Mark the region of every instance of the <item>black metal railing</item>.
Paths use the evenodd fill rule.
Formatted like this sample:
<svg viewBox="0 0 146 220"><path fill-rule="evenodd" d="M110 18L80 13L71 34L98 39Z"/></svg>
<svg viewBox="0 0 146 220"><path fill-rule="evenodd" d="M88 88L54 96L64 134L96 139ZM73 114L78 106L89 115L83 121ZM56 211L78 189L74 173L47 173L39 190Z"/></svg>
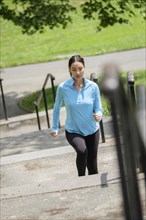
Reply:
<svg viewBox="0 0 146 220"><path fill-rule="evenodd" d="M144 85L137 85L136 88L136 104L137 118L139 130L141 134L142 139L144 143L146 149L146 89ZM139 169L140 174L142 171L143 173L143 167L140 160L139 160L138 156L137 157L137 166ZM139 152L137 152L137 155L140 155L139 154Z"/></svg>
<svg viewBox="0 0 146 220"><path fill-rule="evenodd" d="M131 107L136 108L136 104L137 106L136 102L135 91L134 87L135 85L134 73L132 72L128 72L127 75L127 93L128 99L130 103ZM142 168L140 162L140 160L139 162L137 157L136 159L136 163L137 167L139 170L139 172L142 172ZM137 99L138 101L138 105L139 103L140 98L141 100L140 96L140 94ZM143 98L143 103L145 103L144 100ZM139 94L138 91L137 94Z"/></svg>
<svg viewBox="0 0 146 220"><path fill-rule="evenodd" d="M0 76L0 84L2 99L3 107L5 119L8 120L7 113L7 111L5 99L3 88L2 82L3 80Z"/></svg>
<svg viewBox="0 0 146 220"><path fill-rule="evenodd" d="M101 134L102 142L105 143L105 137L103 124L103 120L101 118L100 124L100 128ZM95 73L91 73L90 76L90 80L96 83L97 85L98 83L98 79Z"/></svg>
<svg viewBox="0 0 146 220"><path fill-rule="evenodd" d="M111 64L107 66L105 65L103 69L103 76L102 91L105 96L109 99L111 108L111 112L113 121L113 128L115 136L116 146L117 153L120 171L121 177L121 183L123 195L125 212L125 216L127 220L143 220L142 208L138 184L136 169L136 157L140 161L145 178L145 184L146 182L146 147L142 137L142 132L139 127L137 118L135 110L131 104L123 87L119 71L117 67ZM142 107L144 114L146 113L146 108L144 106ZM141 100L140 103L145 101L146 100Z"/></svg>
<svg viewBox="0 0 146 220"><path fill-rule="evenodd" d="M127 94L129 98L129 100L131 104L131 106L132 104L134 108L136 103L135 94L134 86L135 84L134 76L133 72L128 72L127 75Z"/></svg>
<svg viewBox="0 0 146 220"><path fill-rule="evenodd" d="M45 90L48 80L51 79L51 85L53 97L54 102L55 100L56 93L54 83L55 77L50 73L48 74L47 75L42 88L39 95L37 100L34 103L36 111L38 126L39 130L41 130L41 126L39 114L39 105L43 97L44 103L44 104L46 115L47 125L49 129L50 127L50 122L48 112L48 106L46 94Z"/></svg>

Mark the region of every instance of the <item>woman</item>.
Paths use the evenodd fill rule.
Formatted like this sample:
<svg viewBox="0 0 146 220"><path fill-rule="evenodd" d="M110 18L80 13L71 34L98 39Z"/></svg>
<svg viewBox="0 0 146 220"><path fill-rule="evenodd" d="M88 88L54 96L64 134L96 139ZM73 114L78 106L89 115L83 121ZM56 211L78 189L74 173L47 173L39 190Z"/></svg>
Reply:
<svg viewBox="0 0 146 220"><path fill-rule="evenodd" d="M94 82L87 80L84 76L85 65L84 60L80 55L75 55L70 58L68 66L71 77L72 78L60 84L57 90L56 98L54 106L53 115L53 124L51 134L52 137L56 137L58 133L58 129L60 116L60 111L63 100L66 107L67 116L65 124L65 128L66 138L70 145L74 148L77 153L76 164L78 172L78 176L84 176L86 172L86 167L87 167L89 175L98 173L97 162L97 155L99 139L99 122L102 116L102 111L100 93L98 86Z"/></svg>

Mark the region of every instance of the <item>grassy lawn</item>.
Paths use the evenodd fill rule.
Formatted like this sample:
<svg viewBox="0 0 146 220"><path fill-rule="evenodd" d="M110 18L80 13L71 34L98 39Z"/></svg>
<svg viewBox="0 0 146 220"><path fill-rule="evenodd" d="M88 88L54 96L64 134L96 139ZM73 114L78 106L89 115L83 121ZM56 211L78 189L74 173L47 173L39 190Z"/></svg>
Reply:
<svg viewBox="0 0 146 220"><path fill-rule="evenodd" d="M20 106L24 109L29 112L35 112L35 107L33 103L37 100L37 96L38 97L40 92L38 91L34 93L30 96L27 96L21 100ZM144 83L146 88L146 83L145 76L146 72L145 70L143 71L137 71L134 73L135 85L143 84ZM106 116L110 115L110 107L107 99L103 96L102 95L102 100L103 114ZM48 109L52 109L54 104L52 92L50 87L49 89L46 89L46 93L48 106ZM126 85L127 73L123 73L122 76L122 80L124 84L125 85ZM42 100L39 106L39 111L44 111L44 105L43 100ZM100 79L99 82L101 85ZM57 90L57 87L56 88Z"/></svg>
<svg viewBox="0 0 146 220"><path fill-rule="evenodd" d="M84 20L81 15L81 11L77 11L79 12L73 14L73 23L68 25L68 27L64 30L60 28L56 28L52 30L46 28L46 32L41 34L38 33L31 36L27 35L23 35L21 32L21 28L16 26L12 22L1 20L1 67L7 67L14 66L31 63L44 62L59 59L63 59L73 54L77 53L83 56L101 54L109 52L125 50L143 47L145 47L145 24L140 16L131 19L132 24L126 25L116 25L113 27L109 27L97 33L96 30L96 21L92 21Z"/></svg>

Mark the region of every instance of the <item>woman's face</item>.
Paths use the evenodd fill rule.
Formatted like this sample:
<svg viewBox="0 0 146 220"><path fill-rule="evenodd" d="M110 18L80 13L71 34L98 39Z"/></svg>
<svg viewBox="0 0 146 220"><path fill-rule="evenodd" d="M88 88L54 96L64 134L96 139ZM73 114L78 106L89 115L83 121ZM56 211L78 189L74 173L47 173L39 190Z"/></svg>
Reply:
<svg viewBox="0 0 146 220"><path fill-rule="evenodd" d="M84 66L81 62L76 62L72 63L72 64L70 68L70 72L72 76L75 80L81 80L83 78L84 72L85 67Z"/></svg>

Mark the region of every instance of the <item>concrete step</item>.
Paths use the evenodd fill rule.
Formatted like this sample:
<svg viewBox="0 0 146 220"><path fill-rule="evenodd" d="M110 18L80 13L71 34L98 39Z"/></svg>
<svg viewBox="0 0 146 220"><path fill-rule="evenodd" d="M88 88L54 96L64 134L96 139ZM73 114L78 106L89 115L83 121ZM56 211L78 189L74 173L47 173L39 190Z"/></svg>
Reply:
<svg viewBox="0 0 146 220"><path fill-rule="evenodd" d="M125 220L123 203L123 199L121 193L121 188L119 183L115 182L111 184L103 185L98 185L98 177L97 175L89 177L91 178L86 177L75 179L70 179L70 183L66 179L66 184L70 184L71 188L65 187L62 181L58 182L58 186L62 182L62 186L64 190L61 188L56 191L50 191L50 186L52 190L53 185L46 182L41 184L36 187L29 186L23 187L19 187L20 192L18 192L18 187L15 192L13 190L14 195L12 195L12 191L10 190L11 196L6 198L3 198L1 202L1 219L4 220L21 220L71 220L83 220L87 219L94 220L98 219L103 220L107 219L110 220ZM141 204L142 202L144 220L146 219L144 193L144 185L141 180L140 185L141 192L143 196L141 199ZM78 184L78 188L72 187ZM6 190L5 193L9 193Z"/></svg>
<svg viewBox="0 0 146 220"><path fill-rule="evenodd" d="M48 130L42 131L33 132L26 134L16 136L12 137L6 137L1 139L1 157L2 175L2 183L6 188L10 186L18 186L28 184L33 184L40 181L43 182L47 179L48 180L58 181L58 179L63 179L68 176L75 177L77 176L76 165L75 167L76 154L73 148L69 145L64 136L64 129L62 128L57 138L54 139L49 135ZM100 157L99 162L105 160L105 150L109 155L107 160L114 160L115 156L115 142L114 138L108 138L104 144L100 139L99 147L99 151ZM107 164L107 161L104 163Z"/></svg>
<svg viewBox="0 0 146 220"><path fill-rule="evenodd" d="M116 181L120 182L119 181L119 170L117 165L117 161L115 149L115 146L107 146L103 146L99 148L99 166L100 174L78 178L77 173L76 167L75 163L76 159L76 154L74 150L71 146L68 146L45 150L37 151L29 153L13 155L1 158L1 195L2 199L7 199L27 196L40 194L70 190L74 190L80 188L98 186L107 185ZM114 170L110 168L115 167Z"/></svg>
<svg viewBox="0 0 146 220"><path fill-rule="evenodd" d="M52 138L50 135L50 129L48 129L40 131L31 131L27 130L27 132L23 133L15 132L15 135L5 134L4 137L1 135L1 155L2 157L7 156L18 154L22 154L24 153L42 150L59 147L66 146L68 145L68 143L65 137L65 135L64 126L62 126L59 131L59 133L57 137L56 138ZM107 122L105 128L105 134L106 140L105 145L107 145L111 142L112 142L114 138L112 135L112 130L109 128L111 127L110 123ZM100 138L100 144L102 143L101 136Z"/></svg>
<svg viewBox="0 0 146 220"><path fill-rule="evenodd" d="M18 155L30 152L39 151L47 149L59 147L63 146L67 146L68 144L67 140L65 139L64 128L63 126L60 130L58 137L57 136L54 140L50 135L50 131L49 129L41 131L35 131L22 134L14 135L15 136L2 137L1 140L1 156L4 157L12 155L18 154Z"/></svg>
<svg viewBox="0 0 146 220"><path fill-rule="evenodd" d="M20 185L24 183L32 183L42 179L44 182L44 178L56 180L60 179L61 174L63 178L66 176L77 176L77 174L75 162L76 158L76 154L73 148L69 144L68 146L64 146L56 148L49 149L19 154L3 157L2 156L1 161L2 171L6 173L6 179L7 174L9 180L7 184L4 178L4 185ZM102 172L108 172L115 162L117 157L114 143L108 145L100 145L98 153L99 157L98 161L99 165L99 170L102 170ZM117 170L117 165L114 170ZM16 179L17 174L19 178ZM111 166L108 168L109 164ZM27 176L29 174L29 179ZM15 176L12 175L15 173ZM47 174L46 172L47 169ZM25 178L26 175L26 179Z"/></svg>
<svg viewBox="0 0 146 220"><path fill-rule="evenodd" d="M65 191L81 189L91 187L97 186L104 187L108 187L110 183L111 184L119 183L121 180L120 176L116 174L102 173L103 174L98 174L90 176L80 177L81 178L75 177L67 177L63 179L61 178L57 180L59 181L51 181L39 182L32 184L28 184L16 186L2 188L1 191L1 199L9 199L23 197L27 196L43 194L48 193L61 192ZM143 178L142 176L141 179Z"/></svg>
<svg viewBox="0 0 146 220"><path fill-rule="evenodd" d="M109 219L117 219L124 220L123 209L123 199L121 193L120 178L116 151L114 142L109 142L107 145L103 144L100 145L98 155L99 173L100 174L82 177L77 177L77 174L75 162L76 155L71 146L68 146L20 154L3 157L1 159L1 215L3 220L20 219L44 220L65 219L102 219L100 220ZM139 178L139 182L142 196L141 199L143 206L145 203L144 192L145 188L143 182L144 178L142 174Z"/></svg>
<svg viewBox="0 0 146 220"><path fill-rule="evenodd" d="M1 137L12 136L23 134L30 132L37 131L39 130L38 125L36 113L30 113L32 114L27 114L14 117L8 118L8 120L2 119L0 122ZM40 112L39 113L41 128L43 130L48 129L48 127L46 117L46 112L44 111ZM60 123L63 127L65 123L66 112L64 107L62 107L61 110L61 118ZM52 115L53 109L49 110L48 111L50 126L52 125Z"/></svg>

